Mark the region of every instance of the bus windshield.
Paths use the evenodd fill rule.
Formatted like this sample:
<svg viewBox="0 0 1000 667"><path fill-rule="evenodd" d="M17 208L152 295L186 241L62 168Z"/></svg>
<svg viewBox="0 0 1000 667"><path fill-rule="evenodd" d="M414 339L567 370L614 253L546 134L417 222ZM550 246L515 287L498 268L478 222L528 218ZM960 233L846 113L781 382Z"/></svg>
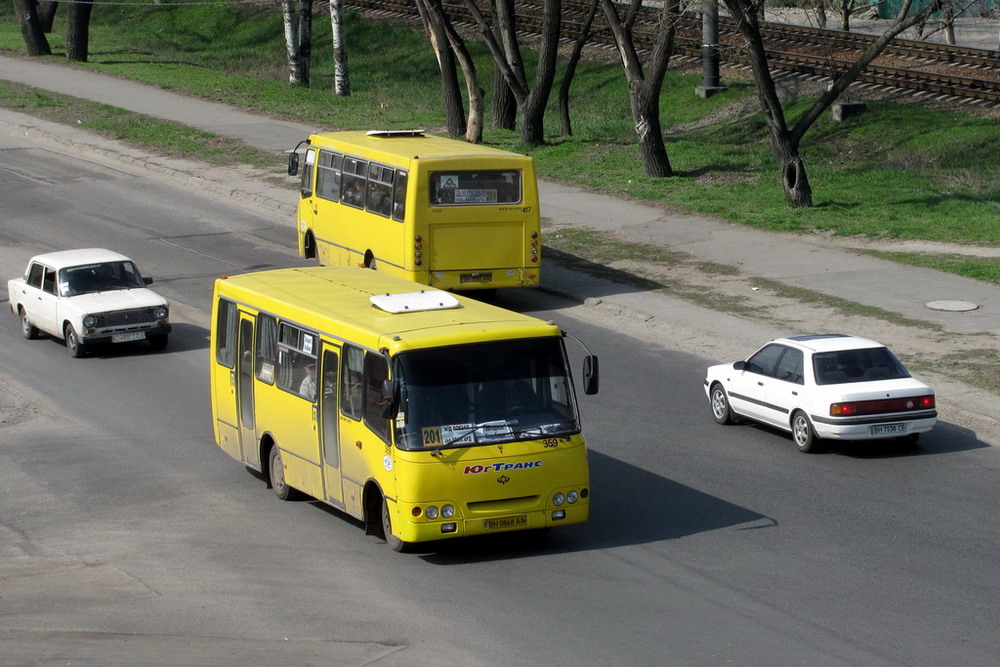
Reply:
<svg viewBox="0 0 1000 667"><path fill-rule="evenodd" d="M408 450L493 444L546 437L559 437L578 433L580 429L563 347L559 338L509 340L406 352L397 357L396 373L400 388L400 405L395 424L396 446Z"/></svg>

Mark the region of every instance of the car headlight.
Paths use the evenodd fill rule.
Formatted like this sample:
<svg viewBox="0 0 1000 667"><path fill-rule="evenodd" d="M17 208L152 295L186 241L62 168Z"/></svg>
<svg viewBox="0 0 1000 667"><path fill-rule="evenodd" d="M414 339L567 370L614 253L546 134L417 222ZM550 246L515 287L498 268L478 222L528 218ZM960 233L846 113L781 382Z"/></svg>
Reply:
<svg viewBox="0 0 1000 667"><path fill-rule="evenodd" d="M168 309L164 306L159 306L154 312L154 317L157 319L166 319L168 314Z"/></svg>
<svg viewBox="0 0 1000 667"><path fill-rule="evenodd" d="M95 326L97 322L97 318L92 315L88 315L83 318L82 322L85 327L90 328Z"/></svg>

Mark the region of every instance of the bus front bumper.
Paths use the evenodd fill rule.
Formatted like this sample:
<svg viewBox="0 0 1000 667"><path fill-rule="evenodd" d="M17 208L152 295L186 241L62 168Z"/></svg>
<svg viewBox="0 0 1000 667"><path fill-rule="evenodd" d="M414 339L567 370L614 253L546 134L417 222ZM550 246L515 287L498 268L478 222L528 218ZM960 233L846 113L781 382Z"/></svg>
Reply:
<svg viewBox="0 0 1000 667"><path fill-rule="evenodd" d="M407 542L421 542L467 536L526 530L537 530L584 522L589 518L589 503L578 503L557 508L549 508L545 510L500 516L442 519L431 521L408 522L401 531L400 539Z"/></svg>

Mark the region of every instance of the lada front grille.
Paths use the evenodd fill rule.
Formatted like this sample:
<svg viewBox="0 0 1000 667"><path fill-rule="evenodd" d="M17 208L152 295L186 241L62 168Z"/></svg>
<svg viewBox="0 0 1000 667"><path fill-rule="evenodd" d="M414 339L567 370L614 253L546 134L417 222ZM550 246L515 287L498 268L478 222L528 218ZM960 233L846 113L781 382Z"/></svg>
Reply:
<svg viewBox="0 0 1000 667"><path fill-rule="evenodd" d="M96 315L97 321L96 328L122 327L127 327L139 324L150 323L155 322L155 307L149 307L140 309L109 312Z"/></svg>

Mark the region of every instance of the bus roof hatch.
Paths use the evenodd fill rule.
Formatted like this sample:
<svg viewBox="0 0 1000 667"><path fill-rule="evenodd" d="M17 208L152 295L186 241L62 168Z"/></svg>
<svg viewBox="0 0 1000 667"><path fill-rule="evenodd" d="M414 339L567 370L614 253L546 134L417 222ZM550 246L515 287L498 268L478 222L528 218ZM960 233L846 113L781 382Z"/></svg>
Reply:
<svg viewBox="0 0 1000 667"><path fill-rule="evenodd" d="M372 130L366 132L366 136L373 137L385 137L389 138L394 137L420 137L424 136L425 129L412 129L410 130Z"/></svg>
<svg viewBox="0 0 1000 667"><path fill-rule="evenodd" d="M439 290L425 291L420 292L374 295L370 297L371 303L376 307L386 312L395 314L399 313L451 309L460 307L458 300L450 293Z"/></svg>

